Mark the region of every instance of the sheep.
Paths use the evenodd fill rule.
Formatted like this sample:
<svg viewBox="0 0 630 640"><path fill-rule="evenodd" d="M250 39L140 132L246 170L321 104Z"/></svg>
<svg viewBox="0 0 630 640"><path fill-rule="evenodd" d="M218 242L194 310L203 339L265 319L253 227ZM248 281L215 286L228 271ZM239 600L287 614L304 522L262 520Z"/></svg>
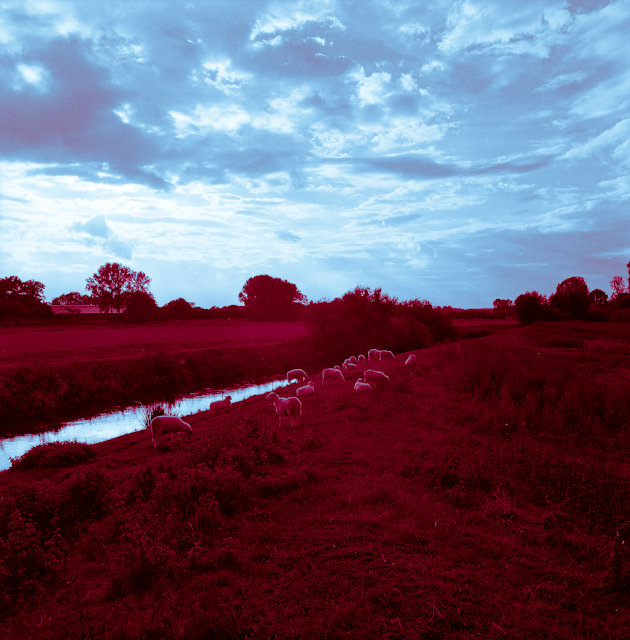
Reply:
<svg viewBox="0 0 630 640"><path fill-rule="evenodd" d="M368 391L372 391L372 387L369 383L363 382L361 378L360 378L355 382L354 389L354 390L360 393L362 393Z"/></svg>
<svg viewBox="0 0 630 640"><path fill-rule="evenodd" d="M342 371L338 369L325 368L322 372L322 384L324 384L325 380L329 378L338 380L345 381Z"/></svg>
<svg viewBox="0 0 630 640"><path fill-rule="evenodd" d="M368 361L372 361L379 360L380 356L380 351L377 349L371 349L368 351L368 355L367 359Z"/></svg>
<svg viewBox="0 0 630 640"><path fill-rule="evenodd" d="M354 370L358 368L358 365L350 362L345 362L343 366L343 368L347 371Z"/></svg>
<svg viewBox="0 0 630 640"><path fill-rule="evenodd" d="M176 416L157 416L151 421L150 426L154 448L157 448L157 445L160 435L167 433L171 433L171 442L175 434L177 434L179 439L179 432L186 432L189 438L192 434L192 429L191 425L185 422L180 418Z"/></svg>
<svg viewBox="0 0 630 640"><path fill-rule="evenodd" d="M279 419L278 427L281 426L283 416L289 417L291 421L291 427L299 426L300 418L302 411L302 405L300 400L296 397L285 398L281 398L274 392L272 392L267 395L267 400L271 400L274 406Z"/></svg>
<svg viewBox="0 0 630 640"><path fill-rule="evenodd" d="M395 359L395 356L392 351L386 350L381 350L379 356L379 358L382 362L382 360L391 359Z"/></svg>
<svg viewBox="0 0 630 640"><path fill-rule="evenodd" d="M313 394L315 391L314 382L312 381L311 380L308 384L302 387L297 388L296 392L296 396L299 397Z"/></svg>
<svg viewBox="0 0 630 640"><path fill-rule="evenodd" d="M297 379L298 382L302 382L308 378L308 374L302 369L296 369L290 370L287 374L287 382L290 383L293 379Z"/></svg>
<svg viewBox="0 0 630 640"><path fill-rule="evenodd" d="M231 407L231 396L227 396L227 397L221 400L212 402L210 405L210 411L215 411L226 410Z"/></svg>
<svg viewBox="0 0 630 640"><path fill-rule="evenodd" d="M417 360L417 358L415 354L411 354L407 359L405 362L405 365L410 367L411 371L412 376L413 375L415 371Z"/></svg>
<svg viewBox="0 0 630 640"><path fill-rule="evenodd" d="M358 356L358 363L360 363L361 364L366 362L366 357L362 354Z"/></svg>
<svg viewBox="0 0 630 640"><path fill-rule="evenodd" d="M389 381L390 378L384 373L380 371L370 370L365 370L363 377L366 382L372 382L376 383Z"/></svg>

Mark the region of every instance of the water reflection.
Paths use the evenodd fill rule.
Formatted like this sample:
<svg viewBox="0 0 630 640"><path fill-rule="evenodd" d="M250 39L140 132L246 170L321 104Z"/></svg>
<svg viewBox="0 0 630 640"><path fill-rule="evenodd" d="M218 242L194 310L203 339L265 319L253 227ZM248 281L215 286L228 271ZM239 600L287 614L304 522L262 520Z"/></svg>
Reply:
<svg viewBox="0 0 630 640"><path fill-rule="evenodd" d="M9 459L22 456L26 451L39 444L72 440L92 444L100 442L142 429L141 422L140 407L135 405L124 410L102 414L87 419L83 419L61 424L61 427L54 430L0 439L0 470L8 469L11 464ZM232 396L232 403L238 402L250 397L266 393L287 385L286 379L257 385L250 385L221 391L215 390L206 393L186 395L169 404L169 413L175 413L181 416L186 416L208 410L211 402L222 399L227 395Z"/></svg>

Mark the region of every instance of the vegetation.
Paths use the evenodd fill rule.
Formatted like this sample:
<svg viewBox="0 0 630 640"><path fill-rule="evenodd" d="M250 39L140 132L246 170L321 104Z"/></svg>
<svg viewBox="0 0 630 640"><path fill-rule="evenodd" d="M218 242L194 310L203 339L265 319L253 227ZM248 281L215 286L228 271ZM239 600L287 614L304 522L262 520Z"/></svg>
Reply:
<svg viewBox="0 0 630 640"><path fill-rule="evenodd" d="M23 319L38 320L43 322L54 316L49 306L44 303L44 284L34 280L22 281L14 275L0 279L0 321L3 325L6 319L11 319L16 323Z"/></svg>
<svg viewBox="0 0 630 640"><path fill-rule="evenodd" d="M629 390L625 379L630 343L627 325L575 322L535 323L476 340L436 345L418 353L419 375L410 376L401 360L380 364L392 380L374 395L358 396L348 386L330 385L305 400L301 427L276 429L277 419L262 397L236 406L227 415L194 415L193 439L153 448L145 431L131 434L116 442L88 447L96 456L67 468L14 469L0 474L0 623L5 638L192 638L458 638L625 638L630 624L630 526L630 478L627 467ZM348 302L397 309L390 299L375 304L368 299Z"/></svg>
<svg viewBox="0 0 630 640"><path fill-rule="evenodd" d="M149 290L150 278L142 272L136 272L118 263L107 263L99 268L97 272L86 280L86 290L90 292L92 298L102 311L109 312L114 310L118 313L132 301L132 294L142 293L152 298Z"/></svg>
<svg viewBox="0 0 630 640"><path fill-rule="evenodd" d="M300 310L296 308L296 304L305 301L305 297L298 289L296 285L285 280L265 275L260 275L248 279L239 295L239 299L251 313L251 317L255 320L283 320L294 319L300 315Z"/></svg>

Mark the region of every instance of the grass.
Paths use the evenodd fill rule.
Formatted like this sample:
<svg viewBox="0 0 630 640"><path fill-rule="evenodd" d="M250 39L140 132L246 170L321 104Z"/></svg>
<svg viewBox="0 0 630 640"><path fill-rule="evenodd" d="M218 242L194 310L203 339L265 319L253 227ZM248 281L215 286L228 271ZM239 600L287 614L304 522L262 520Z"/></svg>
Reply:
<svg viewBox="0 0 630 640"><path fill-rule="evenodd" d="M580 398L572 389L623 390L622 370L605 366L616 350L588 349L591 330L584 325L584 347L539 347L528 330L518 329L420 351L417 374L411 377L401 362L381 363L392 382L367 397L352 393L350 385L317 386L316 394L305 398L301 427L277 429L277 418L262 398L236 404L229 414L192 416L193 439L153 448L145 432L89 447L96 456L74 466L0 473L0 614L4 638L21 638L310 638L626 638L630 622L628 427L622 419L607 425L602 418L623 412L623 393L608 392L609 414L586 392ZM533 327L537 341L562 339L556 324Z"/></svg>

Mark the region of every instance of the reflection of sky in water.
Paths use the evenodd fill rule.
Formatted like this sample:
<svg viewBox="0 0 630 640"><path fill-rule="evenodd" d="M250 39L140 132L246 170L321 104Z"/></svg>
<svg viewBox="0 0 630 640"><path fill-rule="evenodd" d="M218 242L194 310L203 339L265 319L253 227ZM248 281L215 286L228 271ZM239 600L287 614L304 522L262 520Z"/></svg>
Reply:
<svg viewBox="0 0 630 640"><path fill-rule="evenodd" d="M100 442L142 429L140 424L142 407L134 406L125 410L106 414L101 414L89 419L83 419L67 423L57 431L44 432L32 435L24 435L0 440L0 470L8 469L11 463L9 458L19 457L34 446L44 443L75 440L91 444ZM186 396L169 405L169 413L185 416L208 410L211 402L222 399L225 395L231 395L233 403L257 395L267 393L276 388L286 386L286 379L267 383L226 390L220 394L215 389L212 393Z"/></svg>

